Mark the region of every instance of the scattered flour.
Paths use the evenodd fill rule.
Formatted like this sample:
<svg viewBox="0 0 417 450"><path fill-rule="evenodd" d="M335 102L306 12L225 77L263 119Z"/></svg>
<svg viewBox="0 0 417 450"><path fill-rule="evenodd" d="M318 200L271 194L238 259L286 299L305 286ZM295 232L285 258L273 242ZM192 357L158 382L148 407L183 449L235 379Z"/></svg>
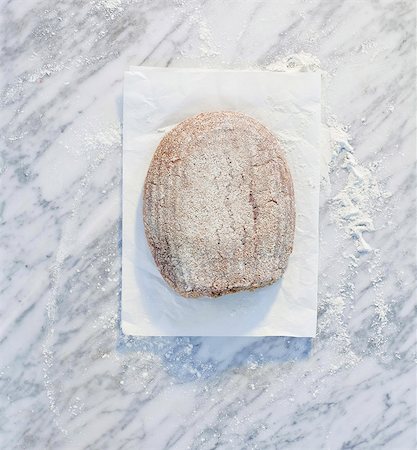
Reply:
<svg viewBox="0 0 417 450"><path fill-rule="evenodd" d="M298 53L290 55L267 66L266 68L267 70L283 72L315 72L319 71L322 72L321 67L320 60L316 56L303 52Z"/></svg>
<svg viewBox="0 0 417 450"><path fill-rule="evenodd" d="M106 8L110 10L117 9L121 8L122 4L122 0L103 0L97 1L97 0L92 3L99 7L104 8Z"/></svg>
<svg viewBox="0 0 417 450"><path fill-rule="evenodd" d="M366 242L363 236L363 232L371 232L375 230L374 222L372 217L375 210L378 206L389 194L381 192L376 178L372 171L368 168L361 166L350 151L342 147L338 150L342 155L343 161L342 166L348 173L347 183L331 201L331 212L333 221L343 228L347 234L351 236L355 241L357 249L359 253L368 252L372 250L371 246Z"/></svg>
<svg viewBox="0 0 417 450"><path fill-rule="evenodd" d="M185 19L192 25L197 28L198 36L200 44L199 49L201 55L205 57L210 57L220 55L220 50L214 41L214 38L210 27L204 17L200 1L196 0L175 0L174 3L178 10L184 15Z"/></svg>

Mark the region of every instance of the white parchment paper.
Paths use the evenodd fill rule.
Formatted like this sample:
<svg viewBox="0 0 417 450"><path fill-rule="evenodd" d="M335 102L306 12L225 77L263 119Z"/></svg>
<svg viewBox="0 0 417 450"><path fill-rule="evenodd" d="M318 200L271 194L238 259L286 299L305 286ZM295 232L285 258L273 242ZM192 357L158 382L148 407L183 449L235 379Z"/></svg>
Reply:
<svg viewBox="0 0 417 450"><path fill-rule="evenodd" d="M123 228L121 320L123 333L130 335L157 336L314 336L316 331L317 301L318 239L320 112L320 75L316 73L279 73L256 71L227 71L133 67L125 74L123 116ZM144 180L153 154L165 132L189 116L205 111L233 110L245 113L262 122L282 141L293 177L297 212L294 248L288 267L282 279L273 285L251 292L236 293L215 299L185 299L175 293L163 280L153 260L145 238L142 219L142 200Z"/></svg>

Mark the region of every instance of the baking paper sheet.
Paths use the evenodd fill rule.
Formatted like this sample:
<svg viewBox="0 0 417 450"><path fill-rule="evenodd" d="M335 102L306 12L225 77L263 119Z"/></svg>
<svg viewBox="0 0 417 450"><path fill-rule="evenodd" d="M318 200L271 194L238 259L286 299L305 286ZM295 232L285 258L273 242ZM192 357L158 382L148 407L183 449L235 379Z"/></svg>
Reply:
<svg viewBox="0 0 417 450"><path fill-rule="evenodd" d="M121 322L123 332L128 335L153 336L314 336L316 331L317 300L319 178L320 92L321 81L318 73L285 73L254 71L228 71L132 67L125 75L123 121L123 229ZM297 212L294 248L288 267L282 279L273 285L251 292L236 293L215 299L185 299L175 293L163 280L153 260L145 238L142 217L142 200L144 180L153 154L165 132L189 116L202 112L231 110L243 112L262 122L282 141L293 177Z"/></svg>

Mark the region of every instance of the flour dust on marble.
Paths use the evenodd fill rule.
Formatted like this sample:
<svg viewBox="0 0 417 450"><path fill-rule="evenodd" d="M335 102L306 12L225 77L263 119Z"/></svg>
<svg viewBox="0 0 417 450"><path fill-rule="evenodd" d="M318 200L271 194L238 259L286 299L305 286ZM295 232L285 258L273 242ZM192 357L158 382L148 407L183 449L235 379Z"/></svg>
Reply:
<svg viewBox="0 0 417 450"><path fill-rule="evenodd" d="M371 233L375 231L375 227L373 217L375 213L380 211L386 199L390 197L390 193L383 191L379 184L376 176L374 172L374 166L367 167L359 163L354 155L353 147L350 145L347 131L343 129L336 123L331 128L334 151L334 157L331 163L335 165L340 161L340 167L346 171L348 175L345 185L337 194L333 196L330 202L332 210L332 219L337 224L354 240L358 253L365 253L373 250L369 243L365 240L364 233Z"/></svg>

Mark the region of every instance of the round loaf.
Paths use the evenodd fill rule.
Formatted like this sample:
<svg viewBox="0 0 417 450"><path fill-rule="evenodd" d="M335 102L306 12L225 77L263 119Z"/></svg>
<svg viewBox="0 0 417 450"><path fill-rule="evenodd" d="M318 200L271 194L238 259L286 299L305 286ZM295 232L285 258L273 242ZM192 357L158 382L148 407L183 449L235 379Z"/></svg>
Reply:
<svg viewBox="0 0 417 450"><path fill-rule="evenodd" d="M293 185L291 175L277 138L264 126L256 120L244 114L226 111L203 113L185 120L165 135L155 153L148 171L144 188L143 216L145 232L154 260L166 282L183 297L209 296L214 297L243 290L251 290L271 284L281 277L287 266L293 245L295 225L295 206Z"/></svg>

